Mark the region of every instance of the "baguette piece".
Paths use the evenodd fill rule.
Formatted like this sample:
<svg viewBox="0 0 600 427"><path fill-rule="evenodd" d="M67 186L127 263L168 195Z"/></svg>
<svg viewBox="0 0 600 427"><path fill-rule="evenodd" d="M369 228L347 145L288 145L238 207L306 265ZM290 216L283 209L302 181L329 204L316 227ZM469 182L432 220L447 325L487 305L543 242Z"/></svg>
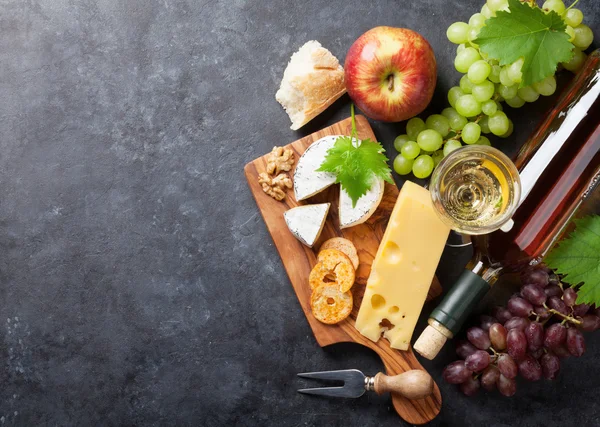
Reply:
<svg viewBox="0 0 600 427"><path fill-rule="evenodd" d="M312 40L304 44L291 58L286 69L279 89L276 94L276 100L284 107L292 122L291 129L296 130L303 126L331 105L346 92L344 81L344 71L337 58L334 56L317 41Z"/></svg>

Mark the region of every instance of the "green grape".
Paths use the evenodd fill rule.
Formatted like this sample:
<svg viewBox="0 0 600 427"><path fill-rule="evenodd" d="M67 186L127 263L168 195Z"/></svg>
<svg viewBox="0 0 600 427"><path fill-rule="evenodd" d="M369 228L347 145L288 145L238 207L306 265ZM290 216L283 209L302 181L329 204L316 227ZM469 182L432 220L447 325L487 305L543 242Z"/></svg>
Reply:
<svg viewBox="0 0 600 427"><path fill-rule="evenodd" d="M450 140L445 143L443 150L443 155L446 156L450 154L451 152L456 150L462 147L462 144L457 140Z"/></svg>
<svg viewBox="0 0 600 427"><path fill-rule="evenodd" d="M539 82L533 84L534 89L539 93L544 96L549 96L553 94L556 90L556 81L554 76L550 76Z"/></svg>
<svg viewBox="0 0 600 427"><path fill-rule="evenodd" d="M397 136L394 141L394 147L397 152L401 152L402 147L406 142L410 141L410 139L407 134L403 134L398 136Z"/></svg>
<svg viewBox="0 0 600 427"><path fill-rule="evenodd" d="M476 143L479 138L481 134L481 127L476 123L471 122L466 124L462 131L462 135L461 136L463 141L467 144L472 144Z"/></svg>
<svg viewBox="0 0 600 427"><path fill-rule="evenodd" d="M443 137L447 136L450 131L450 125L448 119L442 115L435 114L428 117L426 121L426 125L428 129L431 129L436 131Z"/></svg>
<svg viewBox="0 0 600 427"><path fill-rule="evenodd" d="M487 134L491 133L491 132L488 125L489 120L489 116L485 116L481 118L481 119L478 123L481 129L481 132Z"/></svg>
<svg viewBox="0 0 600 427"><path fill-rule="evenodd" d="M431 156L427 155L421 155L415 159L412 168L413 173L415 177L423 179L428 177L432 173L434 166L434 161Z"/></svg>
<svg viewBox="0 0 600 427"><path fill-rule="evenodd" d="M562 63L564 68L572 72L576 72L580 70L587 59L587 55L579 49L575 48L573 57L570 61L566 63Z"/></svg>
<svg viewBox="0 0 600 427"><path fill-rule="evenodd" d="M475 13L475 14L471 16L468 23L470 27L479 29L483 27L485 24L486 18L480 13Z"/></svg>
<svg viewBox="0 0 600 427"><path fill-rule="evenodd" d="M466 44L459 44L457 47L456 51L457 55L459 53L466 48Z"/></svg>
<svg viewBox="0 0 600 427"><path fill-rule="evenodd" d="M509 122L508 118L505 113L501 111L497 111L496 113L488 118L488 125L490 130L494 135L499 136L504 134L508 131L509 127Z"/></svg>
<svg viewBox="0 0 600 427"><path fill-rule="evenodd" d="M448 27L446 35L449 40L450 41L455 44L462 44L468 41L467 37L469 29L470 29L468 24L463 22L455 22Z"/></svg>
<svg viewBox="0 0 600 427"><path fill-rule="evenodd" d="M562 0L548 0L543 3L542 9L548 10L549 11L553 11L561 15L565 12L566 8Z"/></svg>
<svg viewBox="0 0 600 427"><path fill-rule="evenodd" d="M508 78L509 78L515 83L520 83L522 80L522 74L521 70L524 63L524 59L520 57L520 59L516 61L508 67L507 74Z"/></svg>
<svg viewBox="0 0 600 427"><path fill-rule="evenodd" d="M501 102L502 101L497 100L496 102L497 104L497 108L499 111L503 111L504 108Z"/></svg>
<svg viewBox="0 0 600 427"><path fill-rule="evenodd" d="M419 133L417 140L419 147L423 150L432 152L437 150L441 147L443 143L443 139L440 133L432 129L426 129Z"/></svg>
<svg viewBox="0 0 600 427"><path fill-rule="evenodd" d="M461 97L456 101L456 105L455 107L458 113L465 117L472 117L476 116L481 113L481 107L480 103L476 100L474 96L468 94Z"/></svg>
<svg viewBox="0 0 600 427"><path fill-rule="evenodd" d="M491 71L489 76L488 79L494 83L500 83L500 75L502 68L502 67L496 64L492 66Z"/></svg>
<svg viewBox="0 0 600 427"><path fill-rule="evenodd" d="M490 80L486 80L480 84L475 85L472 90L472 94L479 103L484 102L491 99L495 92L495 86Z"/></svg>
<svg viewBox="0 0 600 427"><path fill-rule="evenodd" d="M518 85L514 84L509 87L502 85L499 87L498 92L504 99L509 99L513 98L517 96L518 90Z"/></svg>
<svg viewBox="0 0 600 427"><path fill-rule="evenodd" d="M410 139L411 140L416 141L417 138L420 132L426 129L425 122L421 119L417 117L414 117L407 121L406 128L406 132Z"/></svg>
<svg viewBox="0 0 600 427"><path fill-rule="evenodd" d="M520 98L527 102L531 103L537 101L540 95L539 94L532 86L529 86L525 87L519 88L517 93Z"/></svg>
<svg viewBox="0 0 600 427"><path fill-rule="evenodd" d="M508 65L507 67L503 67L501 71L500 72L499 79L500 77L500 83L505 86L511 86L516 83L509 77L508 70Z"/></svg>
<svg viewBox="0 0 600 427"><path fill-rule="evenodd" d="M469 67L475 62L481 59L481 57L477 50L472 47L468 47L464 49L464 50L457 54L456 58L454 63L456 70L464 74L468 72Z"/></svg>
<svg viewBox="0 0 600 427"><path fill-rule="evenodd" d="M461 130L468 121L465 117L461 116L454 108L447 108L442 111L442 115L448 119L451 130L456 131Z"/></svg>
<svg viewBox="0 0 600 427"><path fill-rule="evenodd" d="M482 83L486 81L491 72L491 66L484 60L480 60L472 64L468 71L468 78L472 84L478 84Z"/></svg>
<svg viewBox="0 0 600 427"><path fill-rule="evenodd" d="M470 80L467 75L464 75L460 80L459 85L464 94L471 94L472 92L473 84Z"/></svg>
<svg viewBox="0 0 600 427"><path fill-rule="evenodd" d="M442 150L439 150L435 152L431 156L434 162L434 167L438 167L437 166L441 161L444 157L444 154Z"/></svg>
<svg viewBox="0 0 600 427"><path fill-rule="evenodd" d="M465 95L465 94L460 87L455 86L450 89L448 93L448 100L451 106L454 108L457 100L462 96Z"/></svg>
<svg viewBox="0 0 600 427"><path fill-rule="evenodd" d="M482 112L486 115L491 115L495 113L498 109L498 105L495 101L491 100L489 100L482 103Z"/></svg>
<svg viewBox="0 0 600 427"><path fill-rule="evenodd" d="M454 117L458 115L458 114L454 108L448 107L443 110L441 114L449 120Z"/></svg>
<svg viewBox="0 0 600 427"><path fill-rule="evenodd" d="M490 141L487 137L483 136L482 135L476 143L476 145L482 145L491 146L491 142Z"/></svg>
<svg viewBox="0 0 600 427"><path fill-rule="evenodd" d="M476 48L479 46L479 45L474 42L477 38L480 30L479 28L475 28L471 27L468 33L468 40L470 44L471 45Z"/></svg>
<svg viewBox="0 0 600 427"><path fill-rule="evenodd" d="M575 36L573 43L576 47L582 50L586 50L590 46L594 39L594 36L592 31L586 24L582 24L574 28Z"/></svg>
<svg viewBox="0 0 600 427"><path fill-rule="evenodd" d="M565 32L566 32L569 37L569 42L573 42L574 41L576 36L574 28L570 26L566 26Z"/></svg>
<svg viewBox="0 0 600 427"><path fill-rule="evenodd" d="M484 5L481 10L481 14L487 19L491 18L495 16L495 12L491 11L487 4L484 4Z"/></svg>
<svg viewBox="0 0 600 427"><path fill-rule="evenodd" d="M509 122L509 128L506 133L500 136L502 138L507 138L511 136L513 132L514 128L514 126L513 122L509 119L508 118Z"/></svg>
<svg viewBox="0 0 600 427"><path fill-rule="evenodd" d="M490 11L495 12L502 9L506 8L508 5L508 1L506 0L487 0L487 5L490 10Z"/></svg>
<svg viewBox="0 0 600 427"><path fill-rule="evenodd" d="M510 99L506 99L505 101L507 104L508 105L513 108L521 108L524 104L525 106L525 100L524 100L517 95L517 96L514 97Z"/></svg>
<svg viewBox="0 0 600 427"><path fill-rule="evenodd" d="M406 175L411 173L414 161L411 159L406 159L403 155L399 154L394 160L393 165L395 171L400 175Z"/></svg>
<svg viewBox="0 0 600 427"><path fill-rule="evenodd" d="M574 28L581 24L583 20L584 16L581 10L574 8L570 8L563 17L566 24Z"/></svg>
<svg viewBox="0 0 600 427"><path fill-rule="evenodd" d="M410 160L414 159L419 155L421 150L419 146L416 142L412 141L407 141L403 146L401 150L401 153L403 157Z"/></svg>

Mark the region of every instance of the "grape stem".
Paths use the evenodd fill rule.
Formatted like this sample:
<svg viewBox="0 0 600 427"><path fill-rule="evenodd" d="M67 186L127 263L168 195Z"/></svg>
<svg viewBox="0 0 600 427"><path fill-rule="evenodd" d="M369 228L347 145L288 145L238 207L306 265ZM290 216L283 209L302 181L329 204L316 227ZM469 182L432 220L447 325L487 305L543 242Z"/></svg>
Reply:
<svg viewBox="0 0 600 427"><path fill-rule="evenodd" d="M548 308L546 304L544 304L544 306L550 313L555 314L564 319L562 323L566 322L567 321L577 325L581 325L583 323L582 322L576 319L571 316L565 315L562 313L554 309Z"/></svg>
<svg viewBox="0 0 600 427"><path fill-rule="evenodd" d="M575 0L565 11L565 13L569 10L573 8L579 1L580 0Z"/></svg>
<svg viewBox="0 0 600 427"><path fill-rule="evenodd" d="M444 144L449 141L454 140L460 140L462 133L462 129L460 129L455 131L455 135L443 141ZM477 123L483 118L484 114L479 114L472 123Z"/></svg>

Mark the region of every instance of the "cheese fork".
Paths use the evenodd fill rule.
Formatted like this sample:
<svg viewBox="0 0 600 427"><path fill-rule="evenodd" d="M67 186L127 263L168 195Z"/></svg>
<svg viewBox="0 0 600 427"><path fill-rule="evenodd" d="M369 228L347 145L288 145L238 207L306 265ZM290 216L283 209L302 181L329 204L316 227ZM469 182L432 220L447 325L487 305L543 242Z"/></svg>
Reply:
<svg viewBox="0 0 600 427"><path fill-rule="evenodd" d="M366 376L360 371L356 369L304 373L296 374L300 377L312 379L323 380L343 381L343 386L299 389L299 393L333 397L356 398L360 397L367 391L374 391L380 395L387 392L397 393L411 400L424 398L432 394L433 390L433 381L431 377L427 372L420 370L410 370L398 375L392 376L388 376L380 372L373 377Z"/></svg>

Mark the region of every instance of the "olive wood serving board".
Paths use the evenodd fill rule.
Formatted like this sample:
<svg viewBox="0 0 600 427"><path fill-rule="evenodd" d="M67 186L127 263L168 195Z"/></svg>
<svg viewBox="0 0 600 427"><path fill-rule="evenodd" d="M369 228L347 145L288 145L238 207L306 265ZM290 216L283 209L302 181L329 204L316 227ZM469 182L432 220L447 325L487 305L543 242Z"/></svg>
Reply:
<svg viewBox="0 0 600 427"><path fill-rule="evenodd" d="M406 351L401 351L391 348L387 340L382 338L376 343L361 335L354 326L372 264L399 192L397 186L386 183L383 198L377 210L366 223L346 229L339 229L338 210L339 185L335 185L305 201L297 202L294 198L293 189L288 190L286 199L280 202L264 193L258 181L258 175L266 170L267 154L247 164L244 169L249 186L282 260L289 278L318 343L322 347L341 342L353 342L361 344L374 350L382 359L387 375L396 375L411 369L424 369L416 358L411 347ZM360 262L356 275L356 281L352 289L354 305L351 315L341 323L334 325L328 325L321 323L313 317L310 306L311 291L308 282L309 273L316 262L316 256L321 243L334 236L345 237L353 242L358 251ZM283 213L287 210L302 204L322 203L331 201L331 207L322 234L312 249L305 246L290 233L284 220ZM441 396L438 386L434 383L434 393L428 398L413 401L392 393L392 402L395 409L403 419L412 424L424 424L436 417L441 407ZM314 142L327 135L351 135L351 119L349 118L331 126L300 139L286 146L294 151L296 163L305 150ZM356 123L359 139L367 138L376 139L366 118L362 116L356 116ZM436 277L429 292L428 300L440 295L442 290ZM288 174L293 178L294 167Z"/></svg>

